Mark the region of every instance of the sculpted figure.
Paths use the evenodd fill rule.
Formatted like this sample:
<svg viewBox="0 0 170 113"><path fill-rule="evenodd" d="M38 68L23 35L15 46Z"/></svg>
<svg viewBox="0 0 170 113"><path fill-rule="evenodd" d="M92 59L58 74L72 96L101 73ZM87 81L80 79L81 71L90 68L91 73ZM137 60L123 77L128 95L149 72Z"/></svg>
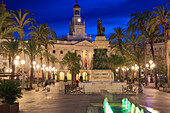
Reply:
<svg viewBox="0 0 170 113"><path fill-rule="evenodd" d="M102 27L102 19L101 21L99 17L99 20L97 22L97 31L98 29L97 34L99 36L105 36L104 31L105 33L105 27Z"/></svg>

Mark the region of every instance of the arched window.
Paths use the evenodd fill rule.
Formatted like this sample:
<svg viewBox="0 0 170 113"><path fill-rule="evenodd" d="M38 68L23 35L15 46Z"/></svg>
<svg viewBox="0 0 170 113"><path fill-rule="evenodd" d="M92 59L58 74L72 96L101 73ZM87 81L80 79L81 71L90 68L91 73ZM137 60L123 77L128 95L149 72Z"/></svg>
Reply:
<svg viewBox="0 0 170 113"><path fill-rule="evenodd" d="M75 13L75 15L79 15L79 10L76 10Z"/></svg>

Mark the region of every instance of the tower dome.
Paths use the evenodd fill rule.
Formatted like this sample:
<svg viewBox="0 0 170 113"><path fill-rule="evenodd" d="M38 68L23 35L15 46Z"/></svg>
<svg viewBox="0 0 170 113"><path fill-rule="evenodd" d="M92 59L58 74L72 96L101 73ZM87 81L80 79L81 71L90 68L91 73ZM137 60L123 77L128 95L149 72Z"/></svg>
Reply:
<svg viewBox="0 0 170 113"><path fill-rule="evenodd" d="M75 4L73 8L80 8L79 4L78 6L78 1L76 0L76 6Z"/></svg>
<svg viewBox="0 0 170 113"><path fill-rule="evenodd" d="M75 4L73 8L80 8L80 7L77 3L76 6Z"/></svg>

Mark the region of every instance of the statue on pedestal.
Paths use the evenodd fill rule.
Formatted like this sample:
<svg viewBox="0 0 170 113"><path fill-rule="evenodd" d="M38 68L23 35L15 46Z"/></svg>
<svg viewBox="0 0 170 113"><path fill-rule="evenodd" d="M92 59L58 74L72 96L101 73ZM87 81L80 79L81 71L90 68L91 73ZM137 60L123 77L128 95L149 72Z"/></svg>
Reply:
<svg viewBox="0 0 170 113"><path fill-rule="evenodd" d="M97 36L105 36L104 31L105 33L105 27L102 27L102 19L101 21L99 17L99 20L97 22L97 28L98 32L97 30Z"/></svg>

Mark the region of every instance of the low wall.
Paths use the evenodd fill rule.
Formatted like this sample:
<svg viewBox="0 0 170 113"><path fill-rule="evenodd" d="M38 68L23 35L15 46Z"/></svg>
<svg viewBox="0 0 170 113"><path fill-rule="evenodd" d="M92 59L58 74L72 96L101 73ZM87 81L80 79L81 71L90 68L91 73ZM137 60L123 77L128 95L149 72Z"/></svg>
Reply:
<svg viewBox="0 0 170 113"><path fill-rule="evenodd" d="M92 93L100 93L101 90L106 90L110 93L118 94L122 94L122 86L127 84L123 82L109 82L105 81L107 82L103 81L102 82L98 81L100 82L93 82L85 83L81 83L78 85L83 86L84 86L85 90L86 95L87 94Z"/></svg>

